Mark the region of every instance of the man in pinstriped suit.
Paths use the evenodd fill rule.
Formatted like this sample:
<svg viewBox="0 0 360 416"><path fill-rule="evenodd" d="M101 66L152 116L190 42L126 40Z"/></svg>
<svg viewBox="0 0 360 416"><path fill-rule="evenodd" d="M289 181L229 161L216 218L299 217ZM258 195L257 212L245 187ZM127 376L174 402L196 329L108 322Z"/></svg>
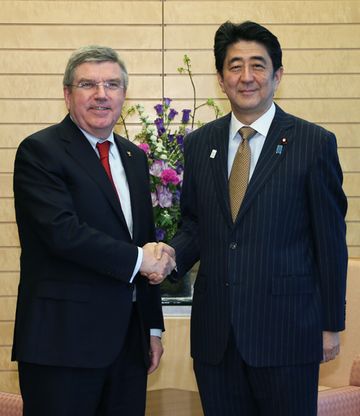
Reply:
<svg viewBox="0 0 360 416"><path fill-rule="evenodd" d="M185 172L182 195L182 226L171 244L176 250L178 276L182 276L199 259L200 265L194 289L191 324L191 350L203 408L206 416L254 415L299 416L316 416L319 362L334 359L339 351L339 331L344 330L345 310L345 289L347 258L345 216L348 204L342 189L342 174L338 159L335 135L316 125L287 114L272 102L283 73L281 47L276 37L264 27L252 22L245 22L239 25L226 22L216 31L214 51L219 84L231 103L232 113L208 124L188 135L185 150ZM251 156L248 187L235 220L231 216L228 181L240 138L239 128L250 125L257 132L249 142Z"/></svg>

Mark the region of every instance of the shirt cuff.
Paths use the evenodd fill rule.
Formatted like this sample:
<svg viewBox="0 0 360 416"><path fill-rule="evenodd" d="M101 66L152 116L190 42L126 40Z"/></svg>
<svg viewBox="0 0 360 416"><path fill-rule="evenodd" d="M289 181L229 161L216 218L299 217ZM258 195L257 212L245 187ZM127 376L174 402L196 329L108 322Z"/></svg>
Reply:
<svg viewBox="0 0 360 416"><path fill-rule="evenodd" d="M143 257L143 249L139 247L137 247L138 249L138 253L137 262L136 262L134 270L129 282L132 283L136 275L139 271L142 263Z"/></svg>
<svg viewBox="0 0 360 416"><path fill-rule="evenodd" d="M155 336L160 338L161 340L162 336L162 331L161 329L157 329L154 328L150 329L150 336Z"/></svg>

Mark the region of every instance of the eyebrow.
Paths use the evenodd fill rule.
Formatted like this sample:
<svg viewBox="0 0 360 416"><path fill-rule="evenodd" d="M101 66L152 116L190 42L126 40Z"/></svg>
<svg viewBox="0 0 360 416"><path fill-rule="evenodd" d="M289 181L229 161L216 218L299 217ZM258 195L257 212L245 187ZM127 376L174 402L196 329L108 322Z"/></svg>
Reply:
<svg viewBox="0 0 360 416"><path fill-rule="evenodd" d="M264 57L260 55L261 56L253 55L255 56L250 56L249 60L257 60L263 62L265 64L267 63L266 59ZM245 60L241 57L233 57L229 62L229 64L231 64L238 61L243 61Z"/></svg>

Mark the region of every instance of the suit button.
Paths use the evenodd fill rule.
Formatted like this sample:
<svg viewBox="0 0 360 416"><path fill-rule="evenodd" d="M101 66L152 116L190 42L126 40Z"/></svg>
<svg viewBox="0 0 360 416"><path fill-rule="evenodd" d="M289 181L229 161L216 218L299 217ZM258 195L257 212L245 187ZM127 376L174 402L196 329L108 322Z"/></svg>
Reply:
<svg viewBox="0 0 360 416"><path fill-rule="evenodd" d="M230 283L229 282L225 282L225 286L228 287L230 286Z"/></svg>
<svg viewBox="0 0 360 416"><path fill-rule="evenodd" d="M231 242L230 245L230 249L234 249L233 250L237 248L237 243L235 242Z"/></svg>

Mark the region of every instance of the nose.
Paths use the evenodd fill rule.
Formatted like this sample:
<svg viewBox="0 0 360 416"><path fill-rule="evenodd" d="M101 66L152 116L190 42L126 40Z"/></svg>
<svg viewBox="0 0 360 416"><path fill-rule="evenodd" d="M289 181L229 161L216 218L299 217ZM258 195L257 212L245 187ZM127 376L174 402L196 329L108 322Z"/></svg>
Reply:
<svg viewBox="0 0 360 416"><path fill-rule="evenodd" d="M251 82L253 79L253 71L250 65L244 65L242 68L241 76L241 80L244 82Z"/></svg>
<svg viewBox="0 0 360 416"><path fill-rule="evenodd" d="M107 97L106 89L102 83L97 83L96 86L95 93L96 97Z"/></svg>

